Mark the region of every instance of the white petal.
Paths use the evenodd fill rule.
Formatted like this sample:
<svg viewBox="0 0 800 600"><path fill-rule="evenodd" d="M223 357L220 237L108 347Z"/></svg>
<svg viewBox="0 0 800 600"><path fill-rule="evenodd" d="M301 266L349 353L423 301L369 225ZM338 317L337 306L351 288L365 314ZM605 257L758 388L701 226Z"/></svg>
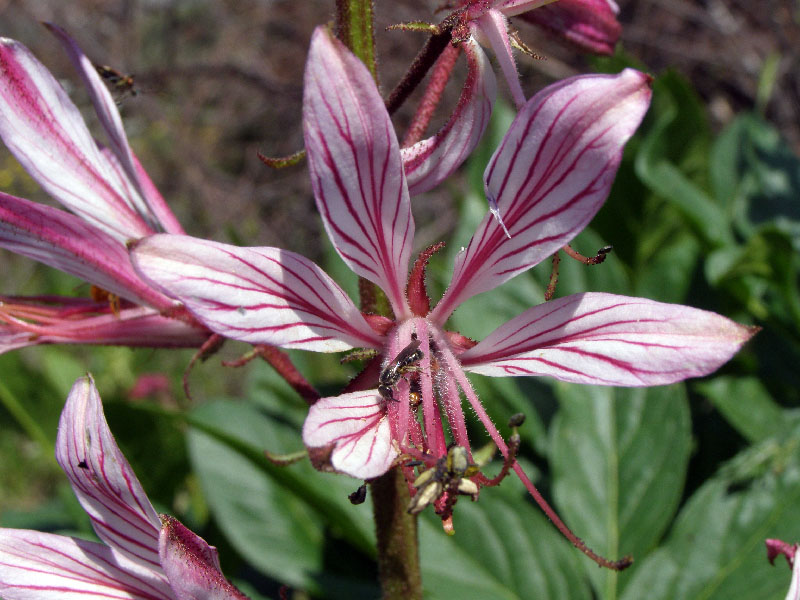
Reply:
<svg viewBox="0 0 800 600"><path fill-rule="evenodd" d="M135 268L165 294L180 300L207 327L223 336L248 342L324 352L347 350L353 347L380 347L380 339L342 289L313 262L297 254L276 248L242 248L184 236L162 234L145 239L135 247L132 255Z"/></svg>

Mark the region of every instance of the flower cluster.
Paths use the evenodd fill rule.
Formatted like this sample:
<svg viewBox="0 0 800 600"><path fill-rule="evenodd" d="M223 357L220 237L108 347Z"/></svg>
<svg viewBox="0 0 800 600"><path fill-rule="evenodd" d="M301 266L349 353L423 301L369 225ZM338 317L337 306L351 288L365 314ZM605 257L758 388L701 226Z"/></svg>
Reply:
<svg viewBox="0 0 800 600"><path fill-rule="evenodd" d="M661 385L708 373L729 359L754 332L718 315L687 307L601 293L581 293L536 306L501 326L479 344L447 329L447 319L461 303L526 271L565 245L587 225L606 199L624 148L650 104L650 77L632 69L615 76L581 76L550 86L524 104L485 171L485 190L497 210L487 213L467 247L458 254L449 288L432 309L423 278L431 249L420 254L409 274L415 226L401 152L383 102L365 66L322 27L313 36L306 67L303 109L305 140L315 198L327 232L341 258L359 276L381 287L391 306L393 318L362 313L331 278L307 258L276 248L241 248L189 237L164 234L146 238L133 247L133 262L140 275L165 294L181 301L200 322L223 336L251 343L324 352L368 347L379 354L342 395L319 399L310 409L302 435L316 465L365 479L377 477L396 464L440 468L452 445L471 451L462 403L465 398L511 466L533 492L533 488L473 390L465 372L494 376L546 375L576 383L628 386ZM489 482L479 473L472 476L477 485ZM414 480L412 468L405 466L410 487Z"/></svg>
<svg viewBox="0 0 800 600"><path fill-rule="evenodd" d="M515 458L518 442L504 440L476 394L466 373L496 377L545 375L573 383L624 386L662 385L710 373L732 357L755 331L710 312L643 299L588 291L531 307L478 342L448 329L448 319L463 302L531 269L569 243L595 216L608 195L626 144L639 125L651 101L650 76L629 68L616 75L577 76L551 85L526 101L516 73L507 18L550 3L546 0L468 0L456 6L452 38L466 55L470 73L452 117L436 135L401 148L384 102L367 68L323 27L314 32L305 70L303 105L304 137L315 200L329 239L350 270L385 293L391 315L364 313L320 267L301 255L274 247L243 248L187 236L133 155L110 94L86 57L64 31L52 26L83 78L110 143L97 144L62 88L20 43L0 39L0 136L23 165L72 214L0 193L0 245L87 280L96 292L94 299L0 298L0 351L37 343L65 342L200 346L212 333L256 345L323 352L365 349L373 358L342 394L318 399L310 408L301 436L315 467L369 480L400 466L413 497L408 511L415 514L432 505L448 527L457 494L477 495L512 469L542 506L547 506ZM9 598L32 585L26 572L51 559L58 565L52 587L72 579L103 596L114 585L152 587L149 597L192 597L180 589L202 577L226 597L239 597L221 575L214 551L173 520L156 516L107 430L92 382L84 379L72 390L59 433L59 459L106 546L29 532L2 531L0 552L18 557L0 572L0 591ZM497 86L479 42L493 47L519 112L483 173L488 211L467 246L457 254L448 290L434 305L427 293L424 270L441 243L422 251L412 263L415 228L411 197L437 186L471 154L488 124ZM608 0L563 0L542 17L553 28L598 51L608 51L616 39L615 5ZM505 459L501 476L489 478L475 465L463 402L470 406ZM573 536L570 540L603 565L623 567L595 556ZM579 17L586 11L596 18L588 23Z"/></svg>
<svg viewBox="0 0 800 600"><path fill-rule="evenodd" d="M134 346L199 347L211 333L177 308L175 302L145 283L133 270L125 243L162 231L179 234L184 231L132 152L115 103L100 76L76 43L59 26L47 25L64 47L83 80L109 143L104 146L94 140L75 105L49 71L20 42L0 37L0 138L33 178L71 213L0 192L0 246L81 278L92 285L91 297L0 297L0 352L43 343L116 344Z"/></svg>

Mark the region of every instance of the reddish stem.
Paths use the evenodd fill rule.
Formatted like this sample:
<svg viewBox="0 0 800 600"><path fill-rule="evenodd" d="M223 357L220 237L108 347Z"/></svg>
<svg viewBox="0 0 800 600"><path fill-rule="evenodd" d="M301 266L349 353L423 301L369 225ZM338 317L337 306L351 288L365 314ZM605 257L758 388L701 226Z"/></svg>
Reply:
<svg viewBox="0 0 800 600"><path fill-rule="evenodd" d="M408 147L422 139L438 104L454 67L461 48L448 45L442 52L435 64L430 81L419 104L415 115L411 122L407 133L402 143L402 147Z"/></svg>

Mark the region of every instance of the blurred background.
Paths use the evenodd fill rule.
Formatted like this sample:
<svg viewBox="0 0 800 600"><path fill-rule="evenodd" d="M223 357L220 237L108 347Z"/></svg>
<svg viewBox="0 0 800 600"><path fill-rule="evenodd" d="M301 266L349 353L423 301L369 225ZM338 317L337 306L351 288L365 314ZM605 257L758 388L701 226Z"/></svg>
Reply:
<svg viewBox="0 0 800 600"><path fill-rule="evenodd" d="M563 266L559 295L586 290L634 294L709 309L765 330L717 377L640 394L532 382L476 383L498 424L522 407L530 417L523 434L526 464L575 529L600 551L636 554L632 578L613 588L569 551L554 550L559 566L539 566L541 581L512 575L514 554L547 564L543 551L509 539L517 527L508 515L523 514L545 540L549 527L515 488L464 509L465 521L484 525L445 543L434 519L422 522L429 556L447 556L454 562L432 560L425 568L431 596L446 598L462 585L462 597L523 597L533 584L547 597L640 597L779 598L788 586L788 571L768 568L760 545L766 535L800 540L800 466L797 409L800 404L800 316L798 266L800 228L800 3L796 0L619 0L622 38L614 58L592 58L523 21L511 19L521 37L542 59L517 56L523 87L528 97L558 78L634 65L657 76L652 110L628 149L610 200L576 245L587 256L608 243L616 250L602 267ZM332 251L316 214L305 163L279 170L267 168L257 155L284 156L302 149L301 82L307 47L313 28L333 18L330 0L119 0L0 0L0 35L20 40L54 73L97 131L87 98L60 47L39 22L53 22L68 30L94 62L133 76L133 89L114 91L133 149L189 234L234 244L286 247L320 262L352 294L355 282ZM87 369L95 375L113 431L159 510L174 514L219 546L225 571L252 592L274 596L281 583L293 587L296 597L376 597L367 507L343 531L297 498L300 490L263 465L240 476L260 505L246 509L221 493L219 479L237 458L210 424L228 419L255 452L296 450L305 407L264 365L223 369L219 359L240 357L248 348L231 343L189 375L194 397L186 400L179 382L193 351L37 347L0 356L0 525L90 534L51 455L58 415L70 384ZM511 118L506 84L498 75L499 105L482 149L454 178L414 203L418 250L444 239L457 249L486 210L481 181L483 167ZM627 423L633 443L616 454L616 466L638 483L607 490L626 498L607 514L608 497L582 496L585 485L574 469L592 470L565 439L593 440L577 406L586 401L617 407L621 421L631 405L655 416ZM415 20L437 21L438 2L376 1L380 85L385 95L398 82L426 38L420 33L383 30L390 25ZM454 328L480 339L487 308L501 321L540 301L550 270L544 264L491 299L479 297L454 316ZM1 294L89 294L87 285L0 250ZM297 354L298 366L325 393L334 394L356 370L332 357ZM4 148L0 146L0 190L52 204ZM295 525L249 535L232 524L248 509L262 525L269 514ZM453 252L434 259L431 287L445 288ZM698 536L718 539L717 551L687 558ZM338 478L314 480L339 490L342 502L358 483ZM457 69L442 106L454 107L464 75ZM402 134L419 92L393 117ZM711 514L747 514L706 532ZM501 531L492 555L483 536L490 525ZM609 527L618 532L623 547L604 547ZM664 423L676 424L673 437L657 436ZM501 546L509 560L495 563ZM546 579L558 570L561 586ZM442 110L431 130L448 117ZM300 532L304 517L314 526Z"/></svg>

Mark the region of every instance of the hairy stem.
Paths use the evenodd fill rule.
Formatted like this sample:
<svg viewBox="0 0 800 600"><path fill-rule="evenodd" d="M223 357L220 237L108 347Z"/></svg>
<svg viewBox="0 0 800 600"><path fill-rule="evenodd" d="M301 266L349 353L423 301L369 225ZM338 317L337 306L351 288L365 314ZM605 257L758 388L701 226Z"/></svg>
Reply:
<svg viewBox="0 0 800 600"><path fill-rule="evenodd" d="M418 549L416 517L408 514L406 510L410 499L406 482L400 468L394 468L371 482L374 516L376 528L379 575L383 593L382 600L417 600L422 598L422 587Z"/></svg>
<svg viewBox="0 0 800 600"><path fill-rule="evenodd" d="M374 44L374 9L372 0L336 0L336 35L353 53L361 59L370 71L373 77L377 82L377 74Z"/></svg>

